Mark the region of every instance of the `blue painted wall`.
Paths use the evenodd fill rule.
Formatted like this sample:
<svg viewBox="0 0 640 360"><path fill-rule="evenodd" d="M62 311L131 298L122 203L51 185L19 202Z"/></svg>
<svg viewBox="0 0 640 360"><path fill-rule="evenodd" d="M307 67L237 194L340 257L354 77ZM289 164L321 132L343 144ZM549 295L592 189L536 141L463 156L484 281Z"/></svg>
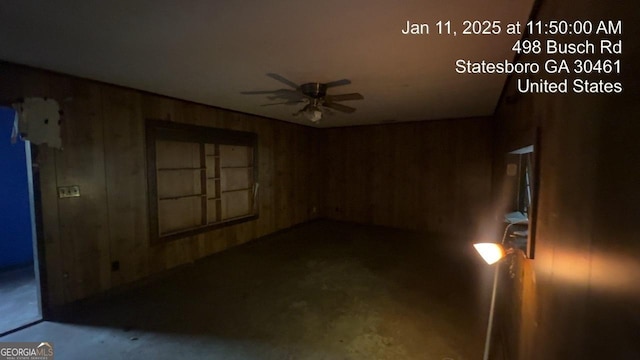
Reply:
<svg viewBox="0 0 640 360"><path fill-rule="evenodd" d="M25 142L20 140L12 145L10 139L14 116L13 108L0 107L0 269L15 267L33 262L32 232L28 174Z"/></svg>

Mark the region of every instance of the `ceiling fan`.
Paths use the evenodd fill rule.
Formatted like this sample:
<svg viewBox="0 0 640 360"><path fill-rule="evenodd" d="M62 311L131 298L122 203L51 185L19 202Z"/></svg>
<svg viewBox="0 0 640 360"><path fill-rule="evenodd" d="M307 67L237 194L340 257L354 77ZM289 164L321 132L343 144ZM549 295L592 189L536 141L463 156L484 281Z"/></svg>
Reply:
<svg viewBox="0 0 640 360"><path fill-rule="evenodd" d="M292 115L296 116L303 115L309 120L315 123L322 119L325 109L330 109L346 113L353 113L357 109L338 103L342 101L357 100L365 99L362 95L358 93L328 95L327 90L332 87L347 85L352 82L347 79L343 79L326 83L312 82L299 85L277 74L269 73L268 76L290 87L292 89L282 89L262 91L254 91L240 92L245 95L272 94L268 98L271 100L285 100L277 103L264 104L261 106L284 105L293 105L301 103L307 104L301 109Z"/></svg>

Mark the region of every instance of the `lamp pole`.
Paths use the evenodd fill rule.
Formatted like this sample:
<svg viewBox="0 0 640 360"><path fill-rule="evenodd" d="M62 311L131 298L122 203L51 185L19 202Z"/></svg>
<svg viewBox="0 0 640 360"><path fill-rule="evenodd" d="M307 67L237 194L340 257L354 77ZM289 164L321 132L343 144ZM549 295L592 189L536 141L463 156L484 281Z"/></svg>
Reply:
<svg viewBox="0 0 640 360"><path fill-rule="evenodd" d="M497 262L494 272L494 277L492 293L489 316L486 335L483 357L483 360L488 360L490 351L491 339L496 300L498 283L500 262ZM514 225L528 222L528 219L523 221L523 220L510 223L506 226L502 239L501 244L504 246L509 229Z"/></svg>
<svg viewBox="0 0 640 360"><path fill-rule="evenodd" d="M487 328L485 343L484 349L483 360L488 360L489 356L491 340L491 335L492 331L495 306L497 291L500 261L496 265L494 272L494 277L490 308L489 317Z"/></svg>

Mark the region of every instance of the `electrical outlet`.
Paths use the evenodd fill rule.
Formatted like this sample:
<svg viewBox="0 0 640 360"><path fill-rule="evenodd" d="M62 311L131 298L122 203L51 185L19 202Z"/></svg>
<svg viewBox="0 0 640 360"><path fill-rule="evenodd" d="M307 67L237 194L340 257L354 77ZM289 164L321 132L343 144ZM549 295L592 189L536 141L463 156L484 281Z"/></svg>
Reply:
<svg viewBox="0 0 640 360"><path fill-rule="evenodd" d="M74 185L69 187L70 197L80 197L80 189L78 185Z"/></svg>
<svg viewBox="0 0 640 360"><path fill-rule="evenodd" d="M58 196L59 198L63 198L80 197L80 189L78 185L73 185L71 186L64 186L58 187Z"/></svg>

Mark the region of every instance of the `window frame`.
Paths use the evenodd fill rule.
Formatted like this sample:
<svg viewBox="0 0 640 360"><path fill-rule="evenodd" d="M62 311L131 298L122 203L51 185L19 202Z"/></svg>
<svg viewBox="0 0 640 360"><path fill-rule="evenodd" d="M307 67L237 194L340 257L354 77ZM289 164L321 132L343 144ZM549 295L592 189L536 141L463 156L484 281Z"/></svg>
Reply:
<svg viewBox="0 0 640 360"><path fill-rule="evenodd" d="M532 195L532 171L532 161L533 151L529 152L524 152L518 155L518 188L516 194L516 202L515 211L519 211L526 215L528 219L532 211L531 210L533 200Z"/></svg>
<svg viewBox="0 0 640 360"><path fill-rule="evenodd" d="M258 193L258 143L257 134L248 132L185 124L161 120L147 119L145 126L147 180L148 190L148 198L149 238L152 245L159 244L182 238L188 237L245 222L259 219ZM253 201L250 208L251 213L248 215L218 222L213 224L204 224L197 227L188 228L165 235L160 234L158 181L157 176L158 171L157 164L157 141L172 141L205 144L232 145L252 147Z"/></svg>

